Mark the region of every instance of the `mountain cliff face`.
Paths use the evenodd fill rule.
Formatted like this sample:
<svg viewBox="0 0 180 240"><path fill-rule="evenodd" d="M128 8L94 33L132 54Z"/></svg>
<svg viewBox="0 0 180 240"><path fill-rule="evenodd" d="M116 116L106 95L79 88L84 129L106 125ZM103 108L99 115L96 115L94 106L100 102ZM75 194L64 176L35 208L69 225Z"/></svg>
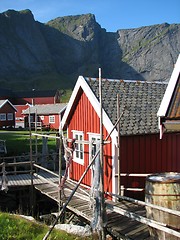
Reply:
<svg viewBox="0 0 180 240"><path fill-rule="evenodd" d="M57 18L45 24L35 21L33 15L30 10L19 11L9 10L0 14L0 84L12 88L27 88L31 89L35 87L40 89L51 88L60 88L73 87L73 85L79 75L94 77L98 77L98 68L102 67L102 75L107 78L132 79L154 81L168 81L172 72L174 64L180 51L180 24L164 24L125 30L119 30L115 33L106 32L96 21L94 15L90 14Z"/></svg>
<svg viewBox="0 0 180 240"><path fill-rule="evenodd" d="M25 78L35 74L42 74L44 70L46 72L54 70L54 64L45 39L40 30L38 24L34 20L32 13L28 11L17 12L12 10L7 11L7 12L0 14L0 63L0 77L6 79L21 78Z"/></svg>

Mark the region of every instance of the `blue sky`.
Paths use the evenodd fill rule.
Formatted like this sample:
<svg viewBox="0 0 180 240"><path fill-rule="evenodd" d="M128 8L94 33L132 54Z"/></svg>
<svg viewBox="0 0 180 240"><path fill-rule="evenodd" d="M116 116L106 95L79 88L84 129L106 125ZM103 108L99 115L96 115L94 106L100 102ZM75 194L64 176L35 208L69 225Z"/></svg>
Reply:
<svg viewBox="0 0 180 240"><path fill-rule="evenodd" d="M160 24L165 22L170 23L180 23L180 0L0 0L0 12L3 12L9 9L20 10L26 9L30 9L34 16L35 20L39 21L44 23L57 17L90 13L94 14L98 23L104 28L108 31L113 32L117 31L119 29L124 29L135 28L143 26L147 26L155 24Z"/></svg>

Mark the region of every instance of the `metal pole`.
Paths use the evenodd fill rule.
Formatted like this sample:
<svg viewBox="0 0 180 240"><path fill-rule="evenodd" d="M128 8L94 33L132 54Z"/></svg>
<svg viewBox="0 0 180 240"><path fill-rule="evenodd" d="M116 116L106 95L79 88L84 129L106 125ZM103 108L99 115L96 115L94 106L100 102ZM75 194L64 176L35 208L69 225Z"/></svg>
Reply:
<svg viewBox="0 0 180 240"><path fill-rule="evenodd" d="M117 126L118 132L118 195L121 195L121 181L120 177L121 171L120 156L120 120ZM117 120L120 116L120 97L118 93L117 96Z"/></svg>
<svg viewBox="0 0 180 240"><path fill-rule="evenodd" d="M105 240L106 236L105 231L105 212L104 187L104 169L103 152L103 118L102 101L102 85L101 72L101 68L99 68L99 92L100 110L100 169L100 187L101 201L100 200L101 207L100 205L101 212L100 210L101 218L101 228L102 230L100 232L100 239Z"/></svg>

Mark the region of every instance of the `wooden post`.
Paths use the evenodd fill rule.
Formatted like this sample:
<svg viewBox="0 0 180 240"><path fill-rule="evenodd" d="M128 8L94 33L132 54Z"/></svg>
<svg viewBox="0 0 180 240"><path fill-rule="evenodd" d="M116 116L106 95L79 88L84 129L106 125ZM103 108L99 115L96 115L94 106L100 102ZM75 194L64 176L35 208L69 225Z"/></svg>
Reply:
<svg viewBox="0 0 180 240"><path fill-rule="evenodd" d="M118 195L121 195L121 177L120 179L121 169L120 154L120 120L117 126L118 132ZM117 95L117 119L121 118L120 117L120 97L118 93Z"/></svg>
<svg viewBox="0 0 180 240"><path fill-rule="evenodd" d="M35 111L35 133L37 133L37 108ZM35 142L36 150L35 148L36 154L36 163L37 161L38 150L37 145L37 136L35 136Z"/></svg>
<svg viewBox="0 0 180 240"><path fill-rule="evenodd" d="M30 142L30 169L31 179L30 194L30 199L31 213L34 218L35 213L34 215L34 196L33 181L33 166L32 151L32 134L31 127L30 110L30 106L29 108L29 126Z"/></svg>
<svg viewBox="0 0 180 240"><path fill-rule="evenodd" d="M102 83L101 74L101 70L99 67L99 92L100 110L100 169L100 187L101 203L100 201L101 207L100 205L101 212L100 210L101 218L101 229L102 229L100 233L100 239L104 240L106 239L105 228L105 211L104 188L104 169L103 152L103 118L102 101Z"/></svg>
<svg viewBox="0 0 180 240"><path fill-rule="evenodd" d="M62 169L62 151L61 153L62 147L62 130L60 130L59 139L59 187L61 183ZM62 193L60 188L59 193L59 212L61 211L62 207ZM60 223L62 220L62 218L60 218Z"/></svg>

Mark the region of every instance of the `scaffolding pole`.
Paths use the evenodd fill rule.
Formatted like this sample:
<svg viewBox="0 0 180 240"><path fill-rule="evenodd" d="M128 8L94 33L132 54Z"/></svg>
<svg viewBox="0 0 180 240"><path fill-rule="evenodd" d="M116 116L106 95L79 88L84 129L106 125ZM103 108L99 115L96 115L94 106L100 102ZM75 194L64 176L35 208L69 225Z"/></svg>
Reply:
<svg viewBox="0 0 180 240"><path fill-rule="evenodd" d="M100 195L101 199L100 204L100 212L101 226L101 230L99 233L99 238L103 240L107 239L106 238L105 229L105 208L104 191L104 168L103 151L103 116L102 99L102 85L101 72L101 68L99 68L99 93L100 111Z"/></svg>
<svg viewBox="0 0 180 240"><path fill-rule="evenodd" d="M120 153L120 120L117 126L118 134L118 195L121 195L121 174L120 176L121 172L121 168ZM118 93L117 96L117 120L120 116L120 97Z"/></svg>

